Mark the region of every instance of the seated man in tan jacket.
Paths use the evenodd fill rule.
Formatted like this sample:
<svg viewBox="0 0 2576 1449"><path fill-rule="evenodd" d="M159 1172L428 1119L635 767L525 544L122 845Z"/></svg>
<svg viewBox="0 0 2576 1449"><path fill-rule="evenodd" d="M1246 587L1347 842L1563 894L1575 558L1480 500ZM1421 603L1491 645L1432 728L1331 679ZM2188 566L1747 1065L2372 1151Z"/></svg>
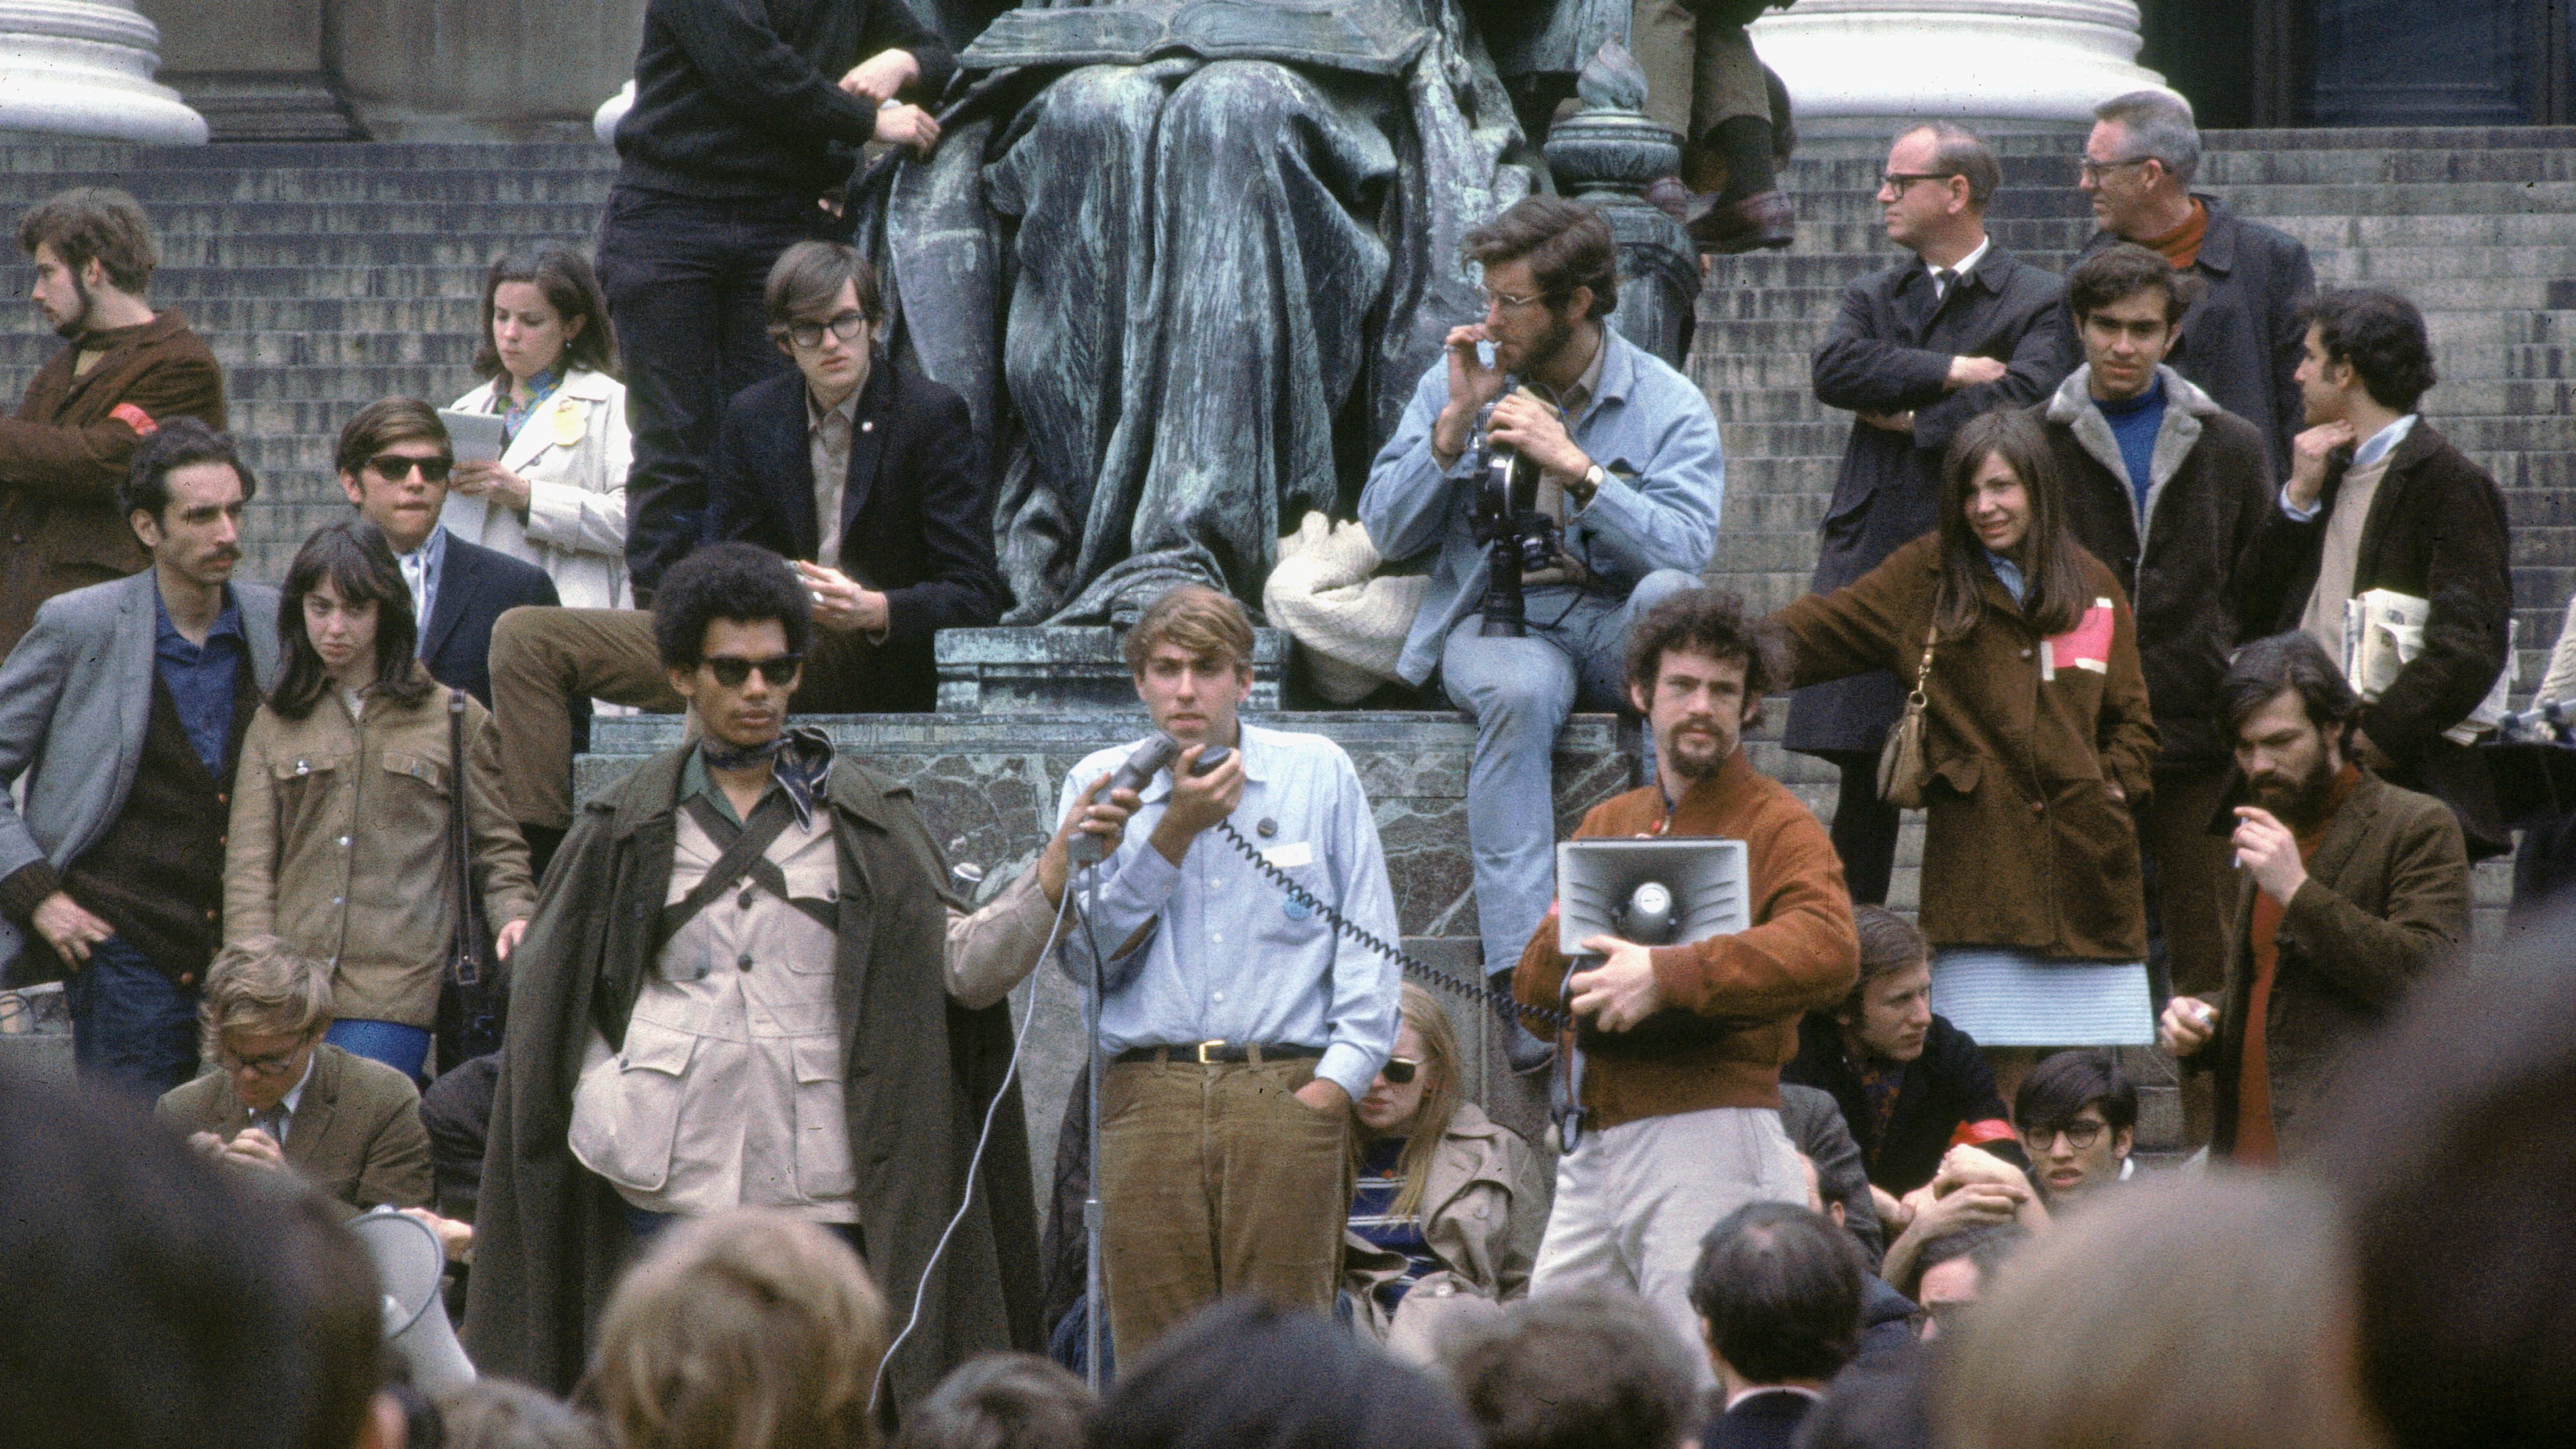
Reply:
<svg viewBox="0 0 2576 1449"><path fill-rule="evenodd" d="M1631 697L1651 728L1659 780L1594 807L1576 837L1711 836L1746 842L1751 926L1741 933L1654 948L1599 934L1578 944L1587 955L1575 963L1559 952L1557 908L1552 907L1522 956L1513 984L1521 1003L1554 1007L1571 968L1570 1009L1581 1029L1562 1034L1559 1072L1582 1050L1581 1131L1558 1164L1554 1205L1529 1283L1533 1298L1605 1283L1637 1292L1667 1318L1682 1343L1699 1342L1699 1319L1687 1296L1702 1239L1717 1221L1749 1201L1805 1202L1806 1172L1780 1121L1779 1070L1797 1052L1800 1015L1838 1002L1858 976L1858 943L1841 866L1823 826L1784 787L1754 771L1739 741L1769 687L1787 678L1779 650L1731 592L1695 588L1663 600L1631 632L1626 673ZM1693 1355L1703 1387L1716 1381L1704 1356Z"/></svg>
<svg viewBox="0 0 2576 1449"><path fill-rule="evenodd" d="M247 1167L290 1171L352 1208L421 1207L430 1201L432 1179L428 1139L420 1117L417 1090L403 1073L322 1041L334 1017L330 967L296 954L275 936L255 936L225 946L209 969L200 1009L214 1041L217 1068L164 1094L155 1109L160 1120L188 1134L191 1145L210 1156Z"/></svg>

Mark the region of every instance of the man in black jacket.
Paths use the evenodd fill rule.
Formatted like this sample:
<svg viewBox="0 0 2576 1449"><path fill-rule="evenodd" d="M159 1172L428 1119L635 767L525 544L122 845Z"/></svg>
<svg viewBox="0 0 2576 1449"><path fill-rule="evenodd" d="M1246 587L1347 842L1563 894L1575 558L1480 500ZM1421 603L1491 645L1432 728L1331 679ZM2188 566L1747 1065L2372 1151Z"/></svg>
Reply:
<svg viewBox="0 0 2576 1449"><path fill-rule="evenodd" d="M2258 533L2240 614L2241 638L2300 628L2350 669L2343 645L2345 605L2367 591L2384 590L2426 603L2418 648L2375 695L2366 694L2351 741L2351 756L2388 781L2439 798L2458 815L2472 862L2511 848L2487 771L2469 747L2479 731L2469 721L2508 663L2513 598L2505 502L2492 478L2413 411L2436 380L2424 321L2413 304L2391 291L2361 288L2321 293L2303 314L2304 354L2297 373L2309 428L2295 439L2291 477Z"/></svg>
<svg viewBox="0 0 2576 1449"><path fill-rule="evenodd" d="M2216 990L2225 962L2226 901L2233 895L2226 839L2210 830L2231 777L2231 758L2216 697L2235 639L2234 606L2242 567L2274 495L2260 429L2230 412L2162 361L2202 283L2143 247L2119 242L2088 257L2067 276L2068 298L2086 360L2035 413L2058 462L2068 528L2129 589L2159 743L2152 795L2136 819L2165 951L2158 962L2169 973L2158 996Z"/></svg>
<svg viewBox="0 0 2576 1449"><path fill-rule="evenodd" d="M1005 602L990 532L991 493L961 397L943 386L900 371L871 346L882 312L872 269L847 245L809 240L788 249L773 267L764 292L764 320L776 348L794 359L796 371L745 390L726 415L707 523L710 539L747 539L795 561L812 598L819 633L795 700L799 712L907 712L933 709L937 691L931 644L938 629L991 625ZM514 613L495 632L502 765L512 808L535 850L549 850L571 818L571 707L587 697L667 712L684 707L656 661L649 614L635 610L545 609Z"/></svg>
<svg viewBox="0 0 2576 1449"><path fill-rule="evenodd" d="M623 346L636 420L626 556L638 602L646 602L662 571L699 542L706 499L706 467L725 403L735 392L782 367L762 327L762 279L790 244L834 230L857 147L872 140L930 148L939 131L928 114L895 98L935 99L955 69L954 55L900 0L649 0L635 75L635 99L615 132L621 164L600 235L598 269Z"/></svg>
<svg viewBox="0 0 2576 1449"><path fill-rule="evenodd" d="M2316 288L2305 246L2275 228L2232 215L2212 197L2189 190L2200 154L2199 136L2188 104L2167 90L2128 93L2100 105L2077 175L2101 229L2086 245L2079 262L2122 240L2144 245L2202 281L2203 290L2181 319L2168 361L2228 411L2259 425L2275 475L2288 463L2290 438L2304 425L2295 374L2300 352L2299 308ZM2082 354L2071 320L2063 339L2063 368L2075 366Z"/></svg>
<svg viewBox="0 0 2576 1449"><path fill-rule="evenodd" d="M1813 359L1813 387L1820 402L1857 413L1826 518L1812 588L1821 593L1853 582L1936 524L1939 465L1953 433L1967 420L2000 406L2026 406L2041 399L2071 365L2058 362L2059 279L1994 249L1983 227L1983 212L2001 180L1995 157L1973 133L1946 122L1912 128L1896 137L1878 195L1888 236L1919 259L1865 276L1846 291L1840 316ZM1884 670L1796 692L1783 744L1837 764L1843 781L1830 828L1855 902L1883 903L1894 859L1899 813L1876 798L1876 764L1886 730L1899 714L1906 687Z"/></svg>
<svg viewBox="0 0 2576 1449"><path fill-rule="evenodd" d="M1972 1038L1929 1010L1929 949L1916 926L1882 907L1863 905L1853 908L1860 944L1860 977L1848 997L1829 1012L1811 1013L1801 1022L1799 1052L1782 1070L1782 1083L1823 1089L1833 1095L1866 1160L1874 1206L1884 1222L1900 1217L1899 1198L1931 1181L1951 1145L1972 1144L2016 1166L2026 1166L1989 1067Z"/></svg>

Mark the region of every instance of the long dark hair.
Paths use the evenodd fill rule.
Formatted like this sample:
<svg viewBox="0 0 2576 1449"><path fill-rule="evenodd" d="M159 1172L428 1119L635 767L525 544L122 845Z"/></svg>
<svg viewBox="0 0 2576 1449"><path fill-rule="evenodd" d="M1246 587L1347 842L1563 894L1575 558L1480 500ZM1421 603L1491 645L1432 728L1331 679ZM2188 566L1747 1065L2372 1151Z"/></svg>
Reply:
<svg viewBox="0 0 2576 1449"><path fill-rule="evenodd" d="M508 254L495 261L486 273L479 312L479 332L473 367L478 377L498 379L505 371L491 336L498 286L513 282L534 284L569 328L578 319L581 327L568 339L560 370L580 367L621 379L615 338L603 292L591 264L578 253L560 245L546 245L534 251Z"/></svg>
<svg viewBox="0 0 2576 1449"><path fill-rule="evenodd" d="M2019 409L1998 409L1971 420L1957 431L1946 456L1938 528L1943 566L1935 597L1933 621L1943 639L1957 639L1974 627L1982 611L1981 585L1991 574L1984 547L1966 521L1973 478L1990 457L2000 458L2023 484L2031 514L2021 551L2025 586L2021 609L2024 619L2042 636L2068 632L2080 622L2086 601L2080 550L2064 524L2061 484L2051 451L2038 423Z"/></svg>
<svg viewBox="0 0 2576 1449"><path fill-rule="evenodd" d="M343 602L375 601L377 608L375 689L405 705L416 704L428 696L435 683L414 656L418 635L411 597L389 544L376 524L355 517L318 528L300 548L288 572L279 605L278 627L287 663L268 703L281 717L303 721L332 688L332 680L306 632L303 601L326 577Z"/></svg>

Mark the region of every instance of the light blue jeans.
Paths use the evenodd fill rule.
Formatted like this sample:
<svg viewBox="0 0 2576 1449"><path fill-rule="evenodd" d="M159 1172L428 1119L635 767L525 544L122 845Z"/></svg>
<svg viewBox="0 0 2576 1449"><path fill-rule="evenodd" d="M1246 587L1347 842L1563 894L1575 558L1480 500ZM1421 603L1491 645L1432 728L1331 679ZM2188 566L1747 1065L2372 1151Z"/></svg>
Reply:
<svg viewBox="0 0 2576 1449"><path fill-rule="evenodd" d="M1471 612L1454 627L1445 642L1440 671L1449 700L1475 718L1478 731L1468 775L1467 817L1485 969L1489 974L1513 969L1554 896L1553 848L1558 832L1550 766L1555 739L1576 706L1595 711L1628 710L1623 664L1632 624L1667 596L1703 585L1697 576L1674 569L1651 572L1624 601L1559 587L1534 588L1525 598L1529 633L1523 638L1482 638L1480 613Z"/></svg>

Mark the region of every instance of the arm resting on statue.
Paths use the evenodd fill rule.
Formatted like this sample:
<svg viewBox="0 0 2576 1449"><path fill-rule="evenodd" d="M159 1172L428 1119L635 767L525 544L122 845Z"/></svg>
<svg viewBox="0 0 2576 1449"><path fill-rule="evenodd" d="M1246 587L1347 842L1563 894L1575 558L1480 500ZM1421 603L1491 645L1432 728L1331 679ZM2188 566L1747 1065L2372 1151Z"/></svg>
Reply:
<svg viewBox="0 0 2576 1449"><path fill-rule="evenodd" d="M763 6L750 0L652 0L649 16L666 27L704 80L706 92L763 126L822 136L856 146L875 139L878 106L840 91L837 77L825 75L775 33Z"/></svg>

